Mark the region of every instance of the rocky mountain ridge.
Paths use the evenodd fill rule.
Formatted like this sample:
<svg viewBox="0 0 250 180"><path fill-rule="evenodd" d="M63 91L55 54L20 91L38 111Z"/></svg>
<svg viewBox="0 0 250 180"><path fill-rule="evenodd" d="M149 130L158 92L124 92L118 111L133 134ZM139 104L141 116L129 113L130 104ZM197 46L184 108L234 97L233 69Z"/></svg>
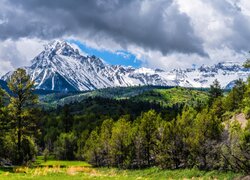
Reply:
<svg viewBox="0 0 250 180"><path fill-rule="evenodd" d="M206 66L204 65L198 68L179 69L175 69L171 71L166 71L158 69L140 68L136 68L118 65L111 65L107 64L100 58L93 56L84 56L80 54L78 49L74 49L68 42L56 40L46 45L42 52L32 60L32 65L28 67L24 67L28 73L35 82L37 90L38 89L61 91L78 91L91 90L112 87L123 87L145 85L168 86L173 86L194 87L198 88L203 87L208 87L216 79L218 79L224 88L231 88L233 85L235 80L240 78L244 80L250 75L250 70L242 67L242 64L235 62L222 62L212 66ZM9 72L1 78L1 79L7 82L12 72Z"/></svg>

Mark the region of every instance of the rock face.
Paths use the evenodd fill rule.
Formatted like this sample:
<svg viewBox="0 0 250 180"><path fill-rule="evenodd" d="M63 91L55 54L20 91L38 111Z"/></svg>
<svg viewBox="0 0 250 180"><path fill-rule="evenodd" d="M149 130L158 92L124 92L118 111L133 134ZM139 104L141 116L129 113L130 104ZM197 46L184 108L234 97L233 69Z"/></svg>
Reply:
<svg viewBox="0 0 250 180"><path fill-rule="evenodd" d="M70 44L64 41L54 41L46 45L41 53L32 60L32 65L24 68L35 82L37 89L64 91L78 91L98 89L108 87L146 85L169 86L200 87L208 87L216 79L218 79L224 88L231 88L234 84L234 80L241 78L245 80L250 73L250 70L243 68L241 64L238 63L226 62L219 63L213 66L202 66L197 69L175 69L169 72L158 69L155 70L146 68L136 68L117 65L108 65L102 60L94 56L84 56L80 54L78 49L74 49ZM1 78L1 79L7 82L12 72L9 72Z"/></svg>

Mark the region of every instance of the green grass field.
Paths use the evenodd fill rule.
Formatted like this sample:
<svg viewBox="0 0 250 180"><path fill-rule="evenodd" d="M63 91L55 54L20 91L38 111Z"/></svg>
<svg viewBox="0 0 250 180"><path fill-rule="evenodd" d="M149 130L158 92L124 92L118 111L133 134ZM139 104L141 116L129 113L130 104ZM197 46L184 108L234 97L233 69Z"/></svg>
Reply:
<svg viewBox="0 0 250 180"><path fill-rule="evenodd" d="M32 179L39 180L68 180L99 179L122 179L120 180L147 179L185 179L233 179L242 175L229 172L210 171L208 172L194 169L174 170L162 170L158 168L152 168L140 170L121 170L113 168L95 168L91 167L88 163L80 161L61 161L49 160L45 162L39 157L36 163L36 166L32 168L24 167L18 167L11 169L0 168L0 180L28 180Z"/></svg>
<svg viewBox="0 0 250 180"><path fill-rule="evenodd" d="M42 156L38 156L35 163L35 166L44 167L49 166L49 167L53 166L68 167L74 166L83 167L89 167L92 166L87 163L83 161L65 161L53 160L53 158L49 158L49 160L45 162Z"/></svg>

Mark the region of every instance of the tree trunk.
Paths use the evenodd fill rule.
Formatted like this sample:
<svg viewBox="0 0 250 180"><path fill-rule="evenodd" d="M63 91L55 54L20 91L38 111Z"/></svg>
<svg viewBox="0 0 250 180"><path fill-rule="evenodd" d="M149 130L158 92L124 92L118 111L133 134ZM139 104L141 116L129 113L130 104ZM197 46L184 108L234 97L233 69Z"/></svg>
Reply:
<svg viewBox="0 0 250 180"><path fill-rule="evenodd" d="M18 143L17 141L18 149L18 165L21 165L23 162L22 147L21 147L22 131L22 116L21 118L22 110L22 106L20 102L20 104L18 103L17 113L18 123L17 129L18 133ZM19 94L19 101L21 102L22 97Z"/></svg>
<svg viewBox="0 0 250 180"><path fill-rule="evenodd" d="M17 142L18 148L18 164L21 165L23 160L21 149L21 135L22 137L21 128L21 118L19 114L18 119L18 144Z"/></svg>
<svg viewBox="0 0 250 180"><path fill-rule="evenodd" d="M149 168L150 165L150 147L148 145L147 150L147 164Z"/></svg>

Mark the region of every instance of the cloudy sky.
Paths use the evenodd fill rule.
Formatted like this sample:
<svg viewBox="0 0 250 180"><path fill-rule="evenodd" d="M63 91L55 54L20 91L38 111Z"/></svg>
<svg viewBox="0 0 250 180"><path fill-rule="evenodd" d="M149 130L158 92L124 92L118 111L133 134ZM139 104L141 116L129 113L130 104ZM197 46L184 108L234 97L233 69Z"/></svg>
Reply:
<svg viewBox="0 0 250 180"><path fill-rule="evenodd" d="M17 67L29 65L31 59L43 49L43 45L54 39L64 39L75 43L81 47L83 51L87 51L103 57L108 62L113 64L117 63L136 66L144 66L154 68L170 69L178 67L190 67L194 64L212 64L221 61L244 61L248 55L250 48L250 0L52 0L0 0L0 75Z"/></svg>

